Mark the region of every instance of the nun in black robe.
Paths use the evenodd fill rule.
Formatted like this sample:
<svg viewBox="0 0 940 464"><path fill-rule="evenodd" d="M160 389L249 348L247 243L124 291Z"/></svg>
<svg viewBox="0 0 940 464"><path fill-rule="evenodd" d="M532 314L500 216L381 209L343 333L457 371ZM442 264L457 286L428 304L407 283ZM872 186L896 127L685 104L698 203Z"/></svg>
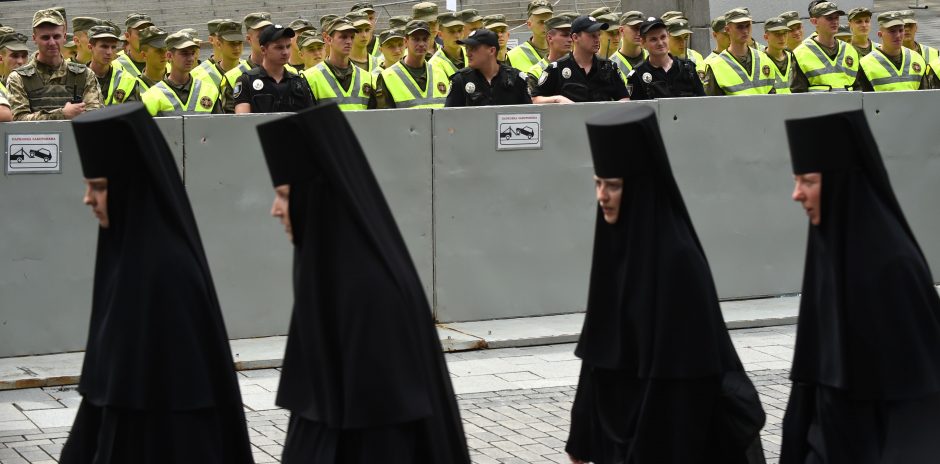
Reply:
<svg viewBox="0 0 940 464"><path fill-rule="evenodd" d="M572 422L566 450L573 459L600 464L708 464L764 463L758 434L766 419L756 390L744 372L725 325L709 266L668 163L654 111L646 106L616 109L587 121L588 134L597 178L624 178L619 218L614 224L608 224L598 206L586 319L575 353L583 362L572 414ZM629 150L620 141L631 140Z"/></svg>
<svg viewBox="0 0 940 464"><path fill-rule="evenodd" d="M284 464L316 463L321 464L466 464L470 462L459 413L443 353L423 287L387 203L353 131L336 104L316 107L257 127L274 186L289 185L289 210L294 246L294 303L277 403L292 412L282 458ZM295 135L303 133L310 144L298 149Z"/></svg>
<svg viewBox="0 0 940 464"><path fill-rule="evenodd" d="M222 315L196 224L176 163L156 124L141 104L132 103L89 112L72 121L85 178L107 178L108 227L99 229L90 329L78 392L83 396L71 433L59 459L62 464L155 464L180 463L249 464L253 461L239 388Z"/></svg>
<svg viewBox="0 0 940 464"><path fill-rule="evenodd" d="M794 174L821 173L820 224L810 225L796 343L791 378L793 385L784 421L781 464L923 464L940 462L940 303L928 265L896 198L864 113L860 110L786 122ZM840 137L806 137L821 126Z"/></svg>

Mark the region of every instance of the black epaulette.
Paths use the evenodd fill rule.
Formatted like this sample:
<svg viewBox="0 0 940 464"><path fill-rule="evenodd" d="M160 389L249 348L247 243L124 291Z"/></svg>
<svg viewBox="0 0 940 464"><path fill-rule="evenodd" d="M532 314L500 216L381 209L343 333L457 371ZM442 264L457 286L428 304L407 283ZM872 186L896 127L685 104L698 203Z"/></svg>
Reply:
<svg viewBox="0 0 940 464"><path fill-rule="evenodd" d="M247 71L242 74L254 76L259 76L263 68L260 66L253 68L248 71Z"/></svg>
<svg viewBox="0 0 940 464"><path fill-rule="evenodd" d="M467 76L471 76L474 70L474 69L469 67L465 67L457 71L457 73Z"/></svg>

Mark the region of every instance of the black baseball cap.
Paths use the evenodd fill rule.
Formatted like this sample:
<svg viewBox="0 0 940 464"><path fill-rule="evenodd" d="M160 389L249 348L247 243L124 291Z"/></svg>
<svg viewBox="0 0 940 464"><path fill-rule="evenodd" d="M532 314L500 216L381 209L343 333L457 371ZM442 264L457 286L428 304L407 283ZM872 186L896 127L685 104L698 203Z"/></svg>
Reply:
<svg viewBox="0 0 940 464"><path fill-rule="evenodd" d="M283 38L293 38L296 34L294 30L288 27L285 27L279 24L274 24L263 27L264 28L259 35L259 45L266 45L271 42Z"/></svg>
<svg viewBox="0 0 940 464"><path fill-rule="evenodd" d="M641 35L645 36L650 30L657 28L667 28L666 24L659 18L652 17L647 19L647 20L640 24L640 31Z"/></svg>
<svg viewBox="0 0 940 464"><path fill-rule="evenodd" d="M498 37L496 33L487 29L477 29L470 33L467 38L458 40L457 43L461 45L466 45L470 46L483 45L499 47Z"/></svg>
<svg viewBox="0 0 940 464"><path fill-rule="evenodd" d="M591 16L585 15L581 15L574 19L571 24L571 33L588 32L595 32L601 30L605 30L609 28L609 24L597 21L597 19Z"/></svg>

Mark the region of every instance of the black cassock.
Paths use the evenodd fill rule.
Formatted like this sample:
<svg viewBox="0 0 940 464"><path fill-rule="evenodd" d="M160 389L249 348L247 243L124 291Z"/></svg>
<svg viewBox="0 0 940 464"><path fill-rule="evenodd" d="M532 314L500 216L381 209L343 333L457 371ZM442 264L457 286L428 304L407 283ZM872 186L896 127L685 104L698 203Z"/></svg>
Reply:
<svg viewBox="0 0 940 464"><path fill-rule="evenodd" d="M752 463L764 461L758 436L765 417L755 388L746 376L727 332L708 263L671 171L655 115L648 107L620 108L587 121L595 174L602 178L625 178L618 222L608 225L598 207L587 313L576 353L583 361L566 451L576 458L601 464L639 464ZM634 141L628 149L619 143L623 140Z"/></svg>
<svg viewBox="0 0 940 464"><path fill-rule="evenodd" d="M289 212L294 238L294 304L277 403L292 412L283 455L283 463L358 463L445 464L470 462L459 413L437 333L421 283L393 217L351 126L336 105L324 105L258 126L258 130L274 185L290 185ZM294 141L296 134L304 134L310 145L298 150Z"/></svg>
<svg viewBox="0 0 940 464"><path fill-rule="evenodd" d="M90 329L79 389L83 399L60 461L65 464L188 463L253 463L241 399L225 327L195 220L174 159L156 124L141 104L131 103L86 113L72 121L85 178L107 178L110 227L99 229Z"/></svg>
<svg viewBox="0 0 940 464"><path fill-rule="evenodd" d="M785 417L781 464L825 463L830 464L922 464L940 462L940 303L925 257L904 217L863 111L854 111L786 122L794 174L822 172L820 225L810 226L792 375L793 385ZM840 137L805 137L822 126Z"/></svg>

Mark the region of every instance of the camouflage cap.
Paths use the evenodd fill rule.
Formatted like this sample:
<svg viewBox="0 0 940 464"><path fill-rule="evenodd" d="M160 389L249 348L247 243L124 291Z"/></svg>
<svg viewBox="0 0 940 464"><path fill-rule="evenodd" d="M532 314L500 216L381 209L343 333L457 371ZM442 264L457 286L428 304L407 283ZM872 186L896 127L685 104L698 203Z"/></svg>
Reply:
<svg viewBox="0 0 940 464"><path fill-rule="evenodd" d="M499 14L489 15L483 18L483 24L484 28L491 29L497 27L509 27L506 21L505 15Z"/></svg>
<svg viewBox="0 0 940 464"><path fill-rule="evenodd" d="M165 39L166 48L169 50L180 50L193 47L198 47L198 45L190 34L181 31L168 35Z"/></svg>
<svg viewBox="0 0 940 464"><path fill-rule="evenodd" d="M291 21L288 25L288 27L295 31L298 35L305 31L311 29L315 29L315 27L309 20L302 18L298 18Z"/></svg>
<svg viewBox="0 0 940 464"><path fill-rule="evenodd" d="M195 29L191 28L184 28L179 31L179 32L184 33L195 39L199 38L198 37L198 33Z"/></svg>
<svg viewBox="0 0 940 464"><path fill-rule="evenodd" d="M73 49L77 48L77 45L74 40L74 34L72 33L66 33L66 41L63 45L63 48L69 49Z"/></svg>
<svg viewBox="0 0 940 464"><path fill-rule="evenodd" d="M409 16L399 15L397 16L393 16L388 19L389 28L404 28L407 23L413 19Z"/></svg>
<svg viewBox="0 0 940 464"><path fill-rule="evenodd" d="M0 35L0 49L4 48L13 51L30 51L27 45L28 37L21 33L12 32L6 34Z"/></svg>
<svg viewBox="0 0 940 464"><path fill-rule="evenodd" d="M857 17L862 17L867 16L871 17L873 15L871 10L867 8L863 7L857 7L852 9L847 13L847 17L849 21L853 20Z"/></svg>
<svg viewBox="0 0 940 464"><path fill-rule="evenodd" d="M71 22L71 30L73 33L82 32L86 32L92 27L97 25L102 24L102 20L97 18L91 17L74 17Z"/></svg>
<svg viewBox="0 0 940 464"><path fill-rule="evenodd" d="M782 13L778 16L787 21L787 26L792 27L796 25L802 25L802 21L800 19L800 14L796 11L789 11Z"/></svg>
<svg viewBox="0 0 940 464"><path fill-rule="evenodd" d="M207 29L209 37L217 35L218 31L218 25L222 22L226 20L222 19L214 19L207 22Z"/></svg>
<svg viewBox="0 0 940 464"><path fill-rule="evenodd" d="M57 26L65 26L65 21L62 15L54 9L43 9L35 12L32 22L32 27L36 27L42 24L51 24Z"/></svg>
<svg viewBox="0 0 940 464"><path fill-rule="evenodd" d="M710 24L712 31L717 33L724 32L727 22L725 16L721 15L713 19Z"/></svg>
<svg viewBox="0 0 940 464"><path fill-rule="evenodd" d="M420 31L424 31L430 33L430 27L427 22L415 19L408 22L404 29L405 34L409 36L416 32Z"/></svg>
<svg viewBox="0 0 940 464"><path fill-rule="evenodd" d="M365 11L361 10L358 10L347 13L344 17L351 22L355 28L365 26L371 26L372 24L368 17L368 15Z"/></svg>
<svg viewBox="0 0 940 464"><path fill-rule="evenodd" d="M813 6L810 10L810 15L812 18L816 18L833 14L839 14L844 16L845 12L838 8L838 6L834 3L825 1L827 2L821 2Z"/></svg>
<svg viewBox="0 0 940 464"><path fill-rule="evenodd" d="M579 12L575 11L564 11L554 14L557 16L567 16L573 19L578 17L582 15Z"/></svg>
<svg viewBox="0 0 940 464"><path fill-rule="evenodd" d="M620 16L619 25L630 26L636 26L646 20L646 16L642 12L638 11L629 11Z"/></svg>
<svg viewBox="0 0 940 464"><path fill-rule="evenodd" d="M126 16L125 23L125 27L128 29L135 29L147 26L153 26L154 24L150 16L145 14L137 13L131 13Z"/></svg>
<svg viewBox="0 0 940 464"><path fill-rule="evenodd" d="M727 24L736 23L753 22L749 11L745 8L735 8L730 10L723 15Z"/></svg>
<svg viewBox="0 0 940 464"><path fill-rule="evenodd" d="M663 14L660 18L664 23L668 21L675 18L685 18L687 19L684 13L680 11L668 11Z"/></svg>
<svg viewBox="0 0 940 464"><path fill-rule="evenodd" d="M482 21L483 18L476 9L465 9L457 12L458 18L465 23L471 23L475 22Z"/></svg>
<svg viewBox="0 0 940 464"><path fill-rule="evenodd" d="M297 43L300 48L309 48L316 44L324 45L324 42L321 34L315 29L309 29L305 31L297 36Z"/></svg>
<svg viewBox="0 0 940 464"><path fill-rule="evenodd" d="M331 35L335 32L350 30L355 32L356 28L352 21L345 17L338 17L328 23L326 30L327 35Z"/></svg>
<svg viewBox="0 0 940 464"><path fill-rule="evenodd" d="M557 15L552 17L545 21L546 30L563 29L570 29L571 27L572 18L564 15L560 16Z"/></svg>
<svg viewBox="0 0 940 464"><path fill-rule="evenodd" d="M899 11L888 11L878 15L877 20L880 28L888 29L895 26L901 26L905 25L903 17Z"/></svg>
<svg viewBox="0 0 940 464"><path fill-rule="evenodd" d="M241 23L231 19L223 19L217 26L216 36L220 39L229 42L244 42L245 38Z"/></svg>
<svg viewBox="0 0 940 464"><path fill-rule="evenodd" d="M403 39L405 38L405 34L403 29L397 28L383 30L379 35L379 41L380 45L383 45L390 40L398 38Z"/></svg>
<svg viewBox="0 0 940 464"><path fill-rule="evenodd" d="M789 28L786 20L778 16L766 19L764 23L764 28L765 32L789 32Z"/></svg>
<svg viewBox="0 0 940 464"><path fill-rule="evenodd" d="M350 9L350 11L357 11L362 10L368 13L374 13L375 11L373 4L370 2L366 2L358 2L353 5Z"/></svg>
<svg viewBox="0 0 940 464"><path fill-rule="evenodd" d="M107 38L111 39L120 40L120 31L110 25L104 24L100 24L102 25L97 25L88 30L88 35L89 39L98 39Z"/></svg>
<svg viewBox="0 0 940 464"><path fill-rule="evenodd" d="M449 12L445 12L438 15L438 21L442 28L458 26L463 26L464 22L460 20L456 13Z"/></svg>
<svg viewBox="0 0 940 464"><path fill-rule="evenodd" d="M429 2L421 2L412 6L412 16L414 20L430 22L434 22L437 21L438 11L438 7L435 3Z"/></svg>
<svg viewBox="0 0 940 464"><path fill-rule="evenodd" d="M619 26L619 19L616 13L614 13L607 7L600 7L591 12L589 16L594 17L598 22L607 23L609 27L608 31L617 26Z"/></svg>
<svg viewBox="0 0 940 464"><path fill-rule="evenodd" d="M62 17L64 22L67 23L67 16L65 7L61 6L55 6L48 8L55 11L59 13Z"/></svg>
<svg viewBox="0 0 940 464"><path fill-rule="evenodd" d="M612 13L610 8L605 6L597 8L589 13L589 16L592 16L596 18L599 16L604 15L608 15Z"/></svg>
<svg viewBox="0 0 940 464"><path fill-rule="evenodd" d="M162 29L156 26L149 26L139 31L139 41L140 45L145 45L157 48L166 48L167 46L164 40L168 37L168 33Z"/></svg>
<svg viewBox="0 0 940 464"><path fill-rule="evenodd" d="M682 36L693 33L689 25L688 19L680 18L674 18L665 22L668 32L671 36L676 37Z"/></svg>
<svg viewBox="0 0 940 464"><path fill-rule="evenodd" d="M552 5L549 1L545 0L531 0L527 6L527 16L537 15L538 14L553 13L554 9Z"/></svg>
<svg viewBox="0 0 940 464"><path fill-rule="evenodd" d="M903 10L899 12L905 24L905 25L910 24L917 24L916 16L914 10Z"/></svg>
<svg viewBox="0 0 940 464"><path fill-rule="evenodd" d="M333 14L328 14L320 17L319 19L320 25L320 29L324 31L328 30L329 23L338 18L338 16Z"/></svg>
<svg viewBox="0 0 940 464"><path fill-rule="evenodd" d="M10 34L12 34L16 32L12 27L0 25L0 36Z"/></svg>
<svg viewBox="0 0 940 464"><path fill-rule="evenodd" d="M255 12L249 14L244 17L243 22L246 30L257 30L273 24L271 20L271 14L267 12Z"/></svg>
<svg viewBox="0 0 940 464"><path fill-rule="evenodd" d="M852 37L852 33L850 27L844 24L840 24L837 31L834 35L834 37L839 38L848 38Z"/></svg>

